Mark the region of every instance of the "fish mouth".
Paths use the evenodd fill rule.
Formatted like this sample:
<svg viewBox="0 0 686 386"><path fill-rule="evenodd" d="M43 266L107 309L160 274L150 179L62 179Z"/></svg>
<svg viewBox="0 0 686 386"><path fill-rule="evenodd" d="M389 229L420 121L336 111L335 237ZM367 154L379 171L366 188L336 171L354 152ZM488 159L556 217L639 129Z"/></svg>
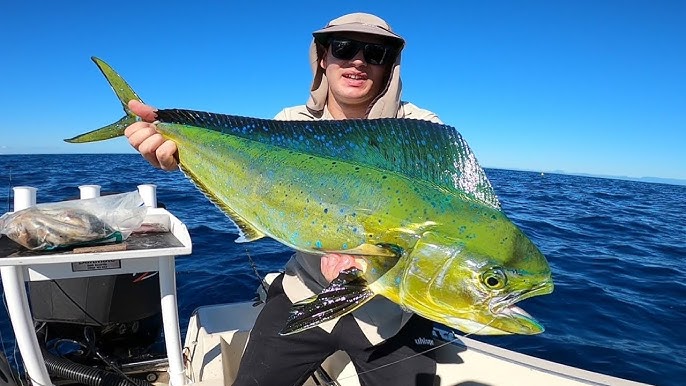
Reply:
<svg viewBox="0 0 686 386"><path fill-rule="evenodd" d="M523 300L536 296L548 294L552 292L554 287L552 281L547 281L539 284L530 290L525 291L513 292L503 297L492 299L490 310L496 319L491 326L501 331L505 334L511 333L529 335L538 334L544 332L545 328L535 319L531 315L515 304Z"/></svg>
<svg viewBox="0 0 686 386"><path fill-rule="evenodd" d="M553 285L552 281L545 281L528 290L516 291L503 296L492 299L489 308L477 318L471 317L450 317L445 320L446 325L456 328L468 334L481 335L504 335L511 334L532 335L544 332L544 327L528 313L521 308L515 305L519 301L539 295L550 294L553 290Z"/></svg>

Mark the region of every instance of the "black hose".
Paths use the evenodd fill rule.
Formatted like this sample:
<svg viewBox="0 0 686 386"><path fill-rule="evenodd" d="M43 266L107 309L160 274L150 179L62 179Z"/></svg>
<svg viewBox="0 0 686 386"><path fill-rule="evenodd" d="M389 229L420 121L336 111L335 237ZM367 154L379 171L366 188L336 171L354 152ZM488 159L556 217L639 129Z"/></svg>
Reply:
<svg viewBox="0 0 686 386"><path fill-rule="evenodd" d="M126 378L119 374L99 369L76 363L64 358L53 355L43 348L42 352L47 369L50 375L58 376L62 378L72 380L85 385L92 386L152 386L148 381L132 378Z"/></svg>

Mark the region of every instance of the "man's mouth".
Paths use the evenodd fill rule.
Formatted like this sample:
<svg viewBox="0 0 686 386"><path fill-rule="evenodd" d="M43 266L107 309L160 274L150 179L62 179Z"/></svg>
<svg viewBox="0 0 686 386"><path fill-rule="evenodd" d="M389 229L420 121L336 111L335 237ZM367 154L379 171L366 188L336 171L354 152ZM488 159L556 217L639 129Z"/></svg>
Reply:
<svg viewBox="0 0 686 386"><path fill-rule="evenodd" d="M349 79L358 81L361 80L366 80L367 78L367 76L363 74L344 74L343 77Z"/></svg>

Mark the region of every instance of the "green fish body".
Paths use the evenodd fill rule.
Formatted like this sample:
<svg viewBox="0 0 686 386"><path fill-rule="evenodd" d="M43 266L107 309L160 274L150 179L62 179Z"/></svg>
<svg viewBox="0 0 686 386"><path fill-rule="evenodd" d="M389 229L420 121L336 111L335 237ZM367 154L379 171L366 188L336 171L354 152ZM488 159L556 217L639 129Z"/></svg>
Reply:
<svg viewBox="0 0 686 386"><path fill-rule="evenodd" d="M296 304L283 334L294 333L352 311L376 295L383 295L401 306L427 318L470 333L485 334L533 334L543 331L541 325L513 304L522 299L551 292L553 287L550 269L545 258L532 242L505 216L485 174L459 133L451 127L418 120L400 119L319 121L298 122L257 119L186 110L171 109L157 111L157 129L163 136L176 142L180 167L199 189L234 221L241 233L238 243L270 237L294 249L315 254L336 252L355 255L364 261L364 270L348 270L318 296ZM141 100L119 75L100 59L93 58L117 94L128 115L112 125L72 138L67 142L89 142L122 136L125 127L138 119L127 108L128 100Z"/></svg>

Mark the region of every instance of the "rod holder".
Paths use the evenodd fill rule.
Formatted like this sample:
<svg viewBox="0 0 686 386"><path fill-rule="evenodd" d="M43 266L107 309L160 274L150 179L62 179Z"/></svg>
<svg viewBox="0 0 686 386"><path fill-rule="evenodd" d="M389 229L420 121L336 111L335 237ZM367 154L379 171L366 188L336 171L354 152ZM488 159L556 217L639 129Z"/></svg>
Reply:
<svg viewBox="0 0 686 386"><path fill-rule="evenodd" d="M78 187L80 191L80 198L83 199L87 199L96 198L100 196L101 186L99 185L81 185Z"/></svg>
<svg viewBox="0 0 686 386"><path fill-rule="evenodd" d="M144 203L146 207L156 208L157 206L156 189L156 185L152 184L143 184L138 186L138 191L142 198Z"/></svg>
<svg viewBox="0 0 686 386"><path fill-rule="evenodd" d="M27 186L19 186L13 187L14 195L14 212L19 211L36 205L36 195L37 189L33 187Z"/></svg>

